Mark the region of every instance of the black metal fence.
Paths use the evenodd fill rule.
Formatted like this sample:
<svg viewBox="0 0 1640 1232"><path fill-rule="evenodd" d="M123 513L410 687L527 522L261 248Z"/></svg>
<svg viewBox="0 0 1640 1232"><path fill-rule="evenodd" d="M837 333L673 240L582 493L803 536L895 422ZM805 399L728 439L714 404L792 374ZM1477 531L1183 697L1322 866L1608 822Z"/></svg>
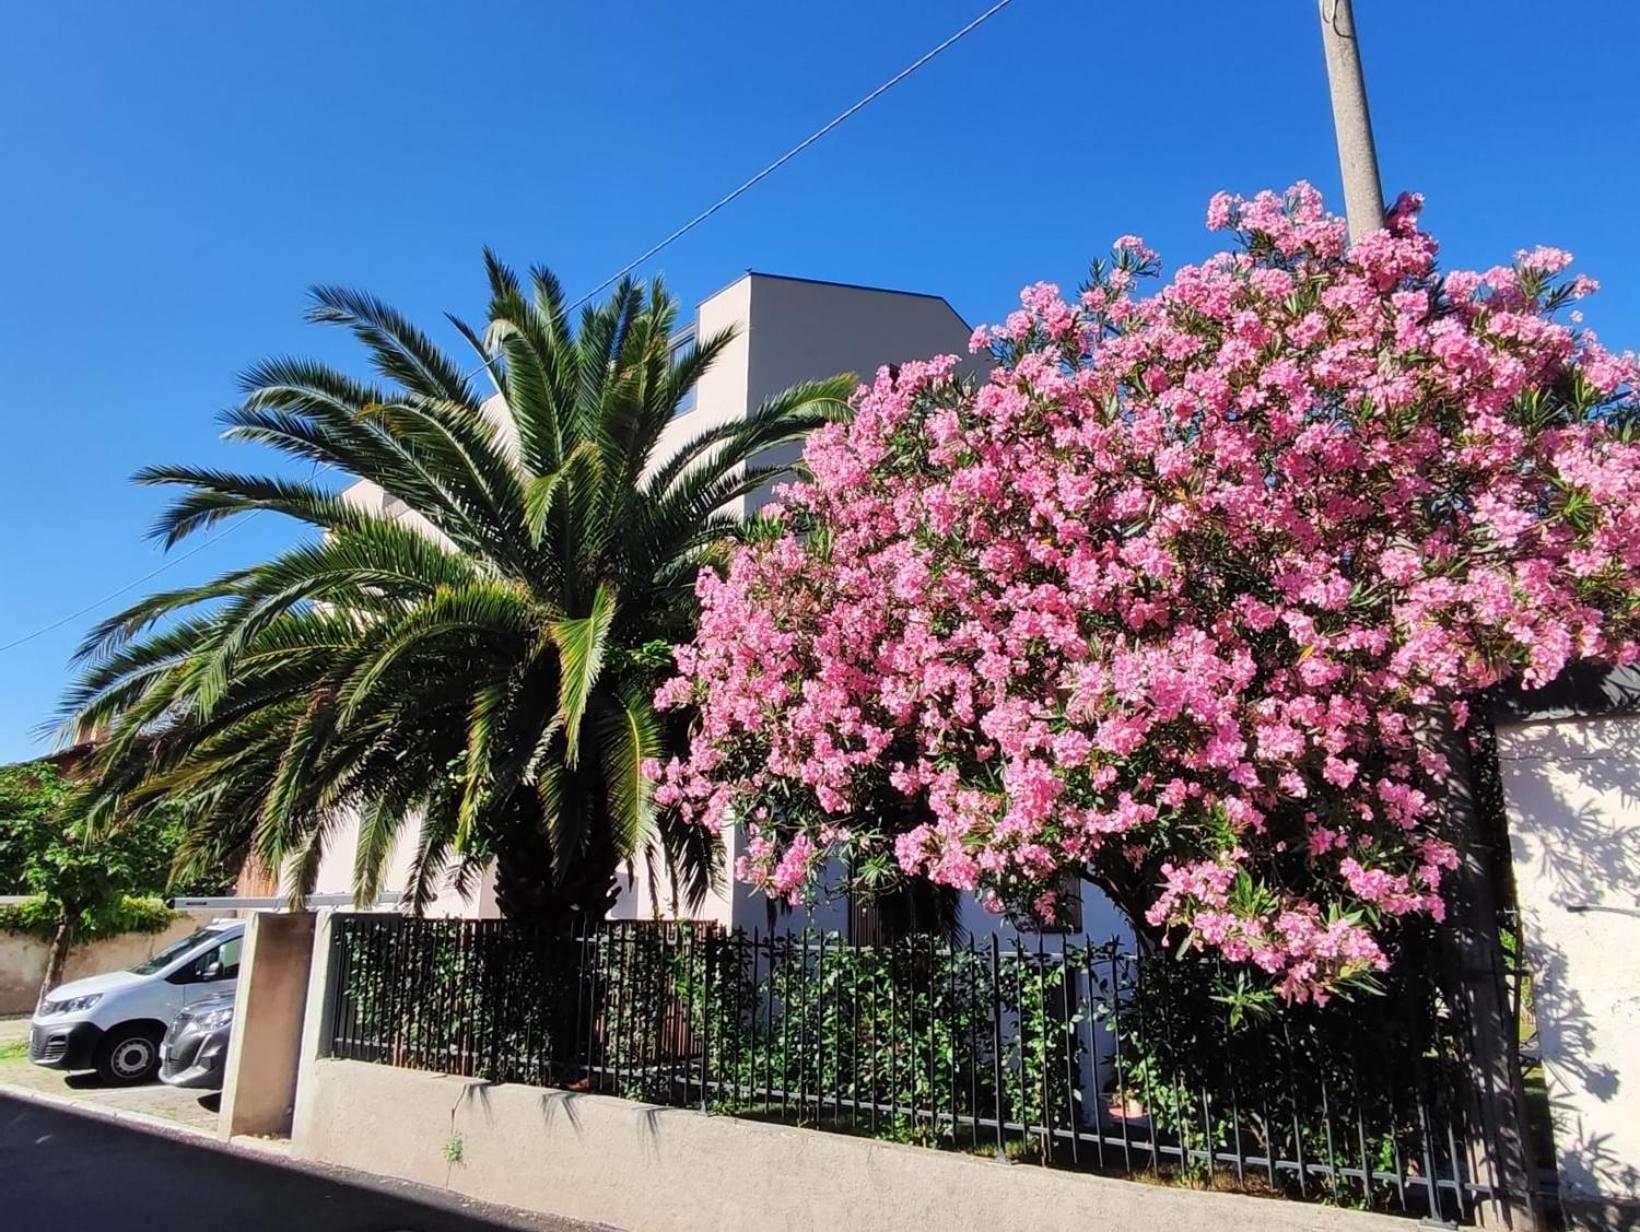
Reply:
<svg viewBox="0 0 1640 1232"><path fill-rule="evenodd" d="M851 946L831 935L728 933L707 925L607 922L573 934L551 934L499 921L427 920L368 914L334 918L329 1039L333 1056L495 1080L560 1087L1062 1166L1469 1221L1489 1193L1466 1097L1461 1026L1429 980L1415 980L1346 1006L1295 1006L1261 1018L1238 1015L1211 964L1059 938L952 946L926 937L878 947Z"/></svg>

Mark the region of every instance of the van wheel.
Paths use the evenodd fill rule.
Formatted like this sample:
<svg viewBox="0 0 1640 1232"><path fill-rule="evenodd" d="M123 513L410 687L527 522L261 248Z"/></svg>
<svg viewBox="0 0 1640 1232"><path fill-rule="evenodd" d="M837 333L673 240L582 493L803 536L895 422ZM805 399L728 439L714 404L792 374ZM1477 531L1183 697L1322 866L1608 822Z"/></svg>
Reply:
<svg viewBox="0 0 1640 1232"><path fill-rule="evenodd" d="M129 1024L113 1028L105 1036L96 1054L96 1068L101 1081L110 1086L132 1086L151 1080L158 1069L160 1032L151 1026Z"/></svg>

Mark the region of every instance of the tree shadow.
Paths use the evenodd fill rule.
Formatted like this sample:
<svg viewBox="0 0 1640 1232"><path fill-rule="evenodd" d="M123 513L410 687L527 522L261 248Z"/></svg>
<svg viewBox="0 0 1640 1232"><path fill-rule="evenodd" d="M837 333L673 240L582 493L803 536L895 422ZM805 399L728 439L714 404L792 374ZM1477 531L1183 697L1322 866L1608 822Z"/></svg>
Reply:
<svg viewBox="0 0 1640 1232"><path fill-rule="evenodd" d="M578 1140L583 1134L578 1105L582 1097L576 1093L562 1090L547 1090L542 1093L539 1100L542 1119L545 1127L549 1132L561 1112Z"/></svg>
<svg viewBox="0 0 1640 1232"><path fill-rule="evenodd" d="M1628 753L1620 716L1596 717L1556 705L1547 719L1512 729L1500 743L1499 767L1508 802L1509 838L1521 912L1524 966L1530 972L1536 1023L1535 1051L1544 1065L1556 1135L1556 1160L1565 1196L1640 1194L1640 1165L1622 1155L1601 1127L1584 1125L1593 1105L1610 1105L1633 1096L1622 1087L1625 1076L1610 1061L1619 1044L1618 1033L1633 1030L1632 1016L1597 1001L1592 1010L1586 994L1599 997L1609 933L1610 961L1623 962L1640 942L1640 829L1627 820L1640 815L1640 767ZM1606 687L1621 690L1627 703L1640 710L1640 692L1617 680ZM1611 1124L1615 1107L1601 1119Z"/></svg>

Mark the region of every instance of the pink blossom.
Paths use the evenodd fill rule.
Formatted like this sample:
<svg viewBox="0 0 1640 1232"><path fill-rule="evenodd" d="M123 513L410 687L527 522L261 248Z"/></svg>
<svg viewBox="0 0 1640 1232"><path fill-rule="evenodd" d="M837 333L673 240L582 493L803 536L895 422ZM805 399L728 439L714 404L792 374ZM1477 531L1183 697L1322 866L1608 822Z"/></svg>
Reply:
<svg viewBox="0 0 1640 1232"><path fill-rule="evenodd" d="M699 577L700 626L655 701L696 714L689 757L649 768L657 803L699 826L748 825L738 876L777 898L801 897L829 852L889 858L902 873L973 892L999 909L1047 913L1065 874L1094 875L1144 907L1141 925L1178 944L1191 935L1293 999L1315 999L1381 966L1396 917L1442 915L1441 878L1455 856L1430 833L1432 803L1447 766L1415 740L1414 710L1444 708L1462 723L1467 699L1505 677L1542 685L1576 659L1640 660L1640 448L1606 425L1633 408L1640 361L1546 309L1593 288L1557 249L1530 249L1489 270L1441 272L1415 196L1402 195L1381 228L1352 245L1310 184L1211 201L1207 220L1236 244L1142 295L1156 255L1128 235L1075 297L1038 282L1001 327L976 330L972 342L998 362L976 391L956 382L952 357L882 369L854 398L852 420L815 431L804 454L809 476L782 493L778 530ZM1526 394L1547 413L1521 415Z"/></svg>

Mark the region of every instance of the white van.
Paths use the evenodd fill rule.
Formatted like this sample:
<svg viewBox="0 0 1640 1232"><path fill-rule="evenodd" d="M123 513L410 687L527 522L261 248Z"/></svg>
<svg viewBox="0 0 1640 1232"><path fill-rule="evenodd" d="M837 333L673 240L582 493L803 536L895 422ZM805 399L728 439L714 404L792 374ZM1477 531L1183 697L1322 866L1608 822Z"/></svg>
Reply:
<svg viewBox="0 0 1640 1232"><path fill-rule="evenodd" d="M245 924L238 920L219 920L201 928L132 969L72 981L51 990L32 1019L29 1056L35 1064L67 1070L95 1069L109 1085L131 1085L149 1080L158 1069L161 1040L170 1024L185 1005L235 989Z"/></svg>

